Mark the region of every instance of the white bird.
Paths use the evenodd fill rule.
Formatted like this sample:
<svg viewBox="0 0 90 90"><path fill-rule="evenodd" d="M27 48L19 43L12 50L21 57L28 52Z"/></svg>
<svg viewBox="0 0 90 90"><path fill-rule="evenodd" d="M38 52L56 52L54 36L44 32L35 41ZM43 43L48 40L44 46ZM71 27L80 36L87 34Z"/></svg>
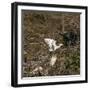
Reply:
<svg viewBox="0 0 90 90"><path fill-rule="evenodd" d="M54 39L46 38L44 40L47 44L49 46L49 50L50 52L54 51L62 46L64 44L59 44L57 47L56 42Z"/></svg>
<svg viewBox="0 0 90 90"><path fill-rule="evenodd" d="M39 71L37 70L41 71L44 69L40 66L38 67L37 67L32 71L34 72Z"/></svg>
<svg viewBox="0 0 90 90"><path fill-rule="evenodd" d="M54 55L51 57L50 64L52 67L55 63L57 59L57 57L58 56Z"/></svg>

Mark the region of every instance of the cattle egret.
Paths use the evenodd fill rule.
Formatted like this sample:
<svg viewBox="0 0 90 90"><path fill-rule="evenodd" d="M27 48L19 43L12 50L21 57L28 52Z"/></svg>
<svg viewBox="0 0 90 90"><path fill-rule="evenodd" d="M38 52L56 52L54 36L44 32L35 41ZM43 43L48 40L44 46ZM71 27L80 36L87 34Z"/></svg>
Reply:
<svg viewBox="0 0 90 90"><path fill-rule="evenodd" d="M56 42L54 39L46 38L44 40L49 47L49 51L51 52L54 51L62 46L64 44L59 44L57 47Z"/></svg>
<svg viewBox="0 0 90 90"><path fill-rule="evenodd" d="M50 64L52 67L55 63L57 58L56 55L54 55L51 57Z"/></svg>
<svg viewBox="0 0 90 90"><path fill-rule="evenodd" d="M37 67L32 71L34 72L38 71L42 71L44 69L40 66L38 67Z"/></svg>

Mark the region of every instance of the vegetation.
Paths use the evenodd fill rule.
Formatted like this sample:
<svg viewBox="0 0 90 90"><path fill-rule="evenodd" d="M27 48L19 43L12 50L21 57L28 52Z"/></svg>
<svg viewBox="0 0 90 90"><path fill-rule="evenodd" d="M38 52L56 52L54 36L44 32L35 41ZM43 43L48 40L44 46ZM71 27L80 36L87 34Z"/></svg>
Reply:
<svg viewBox="0 0 90 90"><path fill-rule="evenodd" d="M76 75L80 74L80 13L75 13L59 12L35 11L24 11L23 9L22 14L22 48L23 46L22 51L22 77L31 77L44 76L48 76L65 75ZM53 39L57 41L57 46L59 43L63 43L63 46L55 51L54 52L50 52L47 45L44 41L44 38L49 38ZM50 66L50 60L53 54L57 56L57 59L54 65L52 66Z"/></svg>

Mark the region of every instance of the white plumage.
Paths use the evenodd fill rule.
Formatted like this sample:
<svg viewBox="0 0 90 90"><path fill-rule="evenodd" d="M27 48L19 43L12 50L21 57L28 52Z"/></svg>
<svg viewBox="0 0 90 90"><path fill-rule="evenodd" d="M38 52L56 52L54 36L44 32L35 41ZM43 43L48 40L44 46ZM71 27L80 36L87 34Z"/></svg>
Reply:
<svg viewBox="0 0 90 90"><path fill-rule="evenodd" d="M52 51L50 52L54 51L62 46L64 44L59 44L57 47L56 42L54 39L46 38L43 40L46 42L49 47L49 51Z"/></svg>
<svg viewBox="0 0 90 90"><path fill-rule="evenodd" d="M42 71L44 69L40 66L38 67L37 67L32 71L34 72L38 71Z"/></svg>
<svg viewBox="0 0 90 90"><path fill-rule="evenodd" d="M54 55L51 57L50 64L52 67L55 63L57 59L56 55Z"/></svg>

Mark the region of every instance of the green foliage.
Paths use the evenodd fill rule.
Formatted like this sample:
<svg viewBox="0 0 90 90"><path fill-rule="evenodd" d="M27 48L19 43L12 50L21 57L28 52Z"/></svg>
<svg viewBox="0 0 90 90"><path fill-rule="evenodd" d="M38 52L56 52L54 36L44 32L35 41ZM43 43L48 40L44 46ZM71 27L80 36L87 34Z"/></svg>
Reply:
<svg viewBox="0 0 90 90"><path fill-rule="evenodd" d="M77 50L75 52L67 54L66 56L66 60L65 65L66 71L67 71L72 74L74 73L75 75L75 72L78 72L79 75L80 70L79 72L80 68L80 52L81 51Z"/></svg>

